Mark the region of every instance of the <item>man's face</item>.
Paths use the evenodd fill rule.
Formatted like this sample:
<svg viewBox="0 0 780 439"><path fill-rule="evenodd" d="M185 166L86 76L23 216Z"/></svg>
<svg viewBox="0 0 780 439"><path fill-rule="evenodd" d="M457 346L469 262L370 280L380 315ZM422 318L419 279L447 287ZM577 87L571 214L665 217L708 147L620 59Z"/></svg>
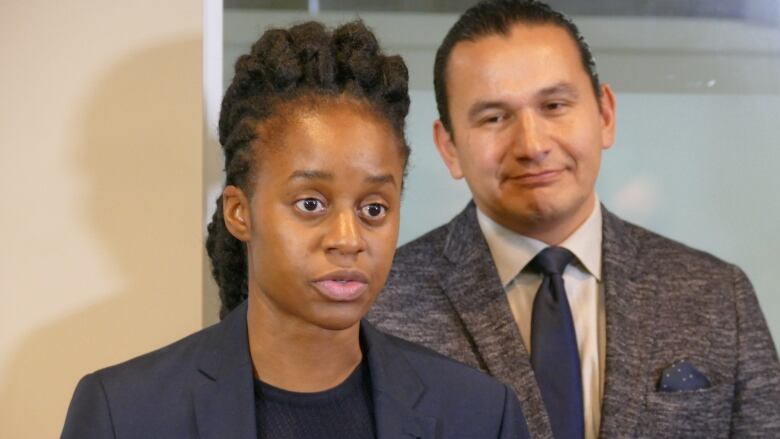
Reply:
<svg viewBox="0 0 780 439"><path fill-rule="evenodd" d="M452 50L446 71L452 132L447 132L438 120L433 128L437 146L454 178L465 178L478 207L493 220L517 232L554 244L563 240L589 216L595 201L594 185L598 174L602 150L610 147L614 139L614 98L608 86L602 86L601 107L582 64L576 44L565 30L557 26L516 24L508 35L489 35L474 41L459 42Z"/></svg>

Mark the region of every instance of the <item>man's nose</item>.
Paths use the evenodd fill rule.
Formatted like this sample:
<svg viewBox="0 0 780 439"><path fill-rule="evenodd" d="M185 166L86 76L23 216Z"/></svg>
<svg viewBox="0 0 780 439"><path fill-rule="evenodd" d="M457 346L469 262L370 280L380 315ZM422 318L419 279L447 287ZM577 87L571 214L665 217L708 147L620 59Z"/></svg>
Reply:
<svg viewBox="0 0 780 439"><path fill-rule="evenodd" d="M365 250L365 242L356 212L352 209L345 209L338 210L331 222L326 236L324 240L324 245L327 251L337 253L343 255L356 255Z"/></svg>
<svg viewBox="0 0 780 439"><path fill-rule="evenodd" d="M539 120L538 116L532 109L527 109L520 112L513 130L512 151L515 157L519 160L539 162L546 156L549 151L549 147L545 141L545 137L543 131L543 122Z"/></svg>

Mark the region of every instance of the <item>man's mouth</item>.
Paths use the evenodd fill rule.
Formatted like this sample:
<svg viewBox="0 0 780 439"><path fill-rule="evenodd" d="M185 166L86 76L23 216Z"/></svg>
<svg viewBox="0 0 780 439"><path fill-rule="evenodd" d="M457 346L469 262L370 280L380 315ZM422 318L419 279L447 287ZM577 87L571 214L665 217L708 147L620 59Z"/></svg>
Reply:
<svg viewBox="0 0 780 439"><path fill-rule="evenodd" d="M544 186L555 182L562 176L564 171L561 169L554 169L550 170L545 170L521 173L515 176L511 176L507 180L513 183L529 186Z"/></svg>

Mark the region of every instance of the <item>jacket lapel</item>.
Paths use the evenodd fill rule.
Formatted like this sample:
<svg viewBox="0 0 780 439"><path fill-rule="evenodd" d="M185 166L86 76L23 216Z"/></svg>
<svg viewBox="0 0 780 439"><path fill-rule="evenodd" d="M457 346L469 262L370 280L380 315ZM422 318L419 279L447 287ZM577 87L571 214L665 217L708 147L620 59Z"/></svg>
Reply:
<svg viewBox="0 0 780 439"><path fill-rule="evenodd" d="M600 436L604 438L631 435L636 427L645 392L643 377L646 373L651 340L649 326L653 322L652 307L646 294L647 288L641 284L640 257L639 243L624 222L602 207L603 217L603 271L606 317L606 350L605 381Z"/></svg>
<svg viewBox="0 0 780 439"><path fill-rule="evenodd" d="M200 381L196 386L193 395L197 426L200 438L207 439L235 438L240 439L257 439L256 429L253 378L248 346L246 312L247 306L245 302L232 312L219 324L204 345L199 357L198 369Z"/></svg>
<svg viewBox="0 0 780 439"><path fill-rule="evenodd" d="M414 407L425 391L424 385L415 371L403 356L390 344L385 335L375 329L364 320L361 324L361 336L364 342L371 378L377 439L403 439L417 438L432 439L436 437L436 419L427 416L415 411Z"/></svg>
<svg viewBox="0 0 780 439"><path fill-rule="evenodd" d="M442 287L471 337L472 347L482 367L491 375L512 387L519 397L532 437L551 437L551 428L530 362L529 355L523 344L521 336L512 314L488 247L477 221L475 204L471 202L450 224L448 236L444 248L444 255L452 264L449 273L441 279Z"/></svg>
<svg viewBox="0 0 780 439"><path fill-rule="evenodd" d="M529 355L522 342L486 242L477 221L473 202L450 223L444 254L452 264L449 275L441 279L443 288L470 335L481 366L493 376L513 387L520 399L532 437L551 437L549 422L530 363ZM616 437L634 432L646 390L642 377L647 375L647 359L651 341L647 327L652 323L650 298L642 293L650 287L642 285L639 263L639 244L621 220L602 207L603 215L603 271L607 336L604 395L602 405L601 437Z"/></svg>

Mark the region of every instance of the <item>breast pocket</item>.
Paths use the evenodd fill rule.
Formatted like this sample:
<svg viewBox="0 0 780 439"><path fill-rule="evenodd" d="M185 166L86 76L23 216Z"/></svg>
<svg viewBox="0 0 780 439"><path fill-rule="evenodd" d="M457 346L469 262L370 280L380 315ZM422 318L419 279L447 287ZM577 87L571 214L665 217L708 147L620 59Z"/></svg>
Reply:
<svg viewBox="0 0 780 439"><path fill-rule="evenodd" d="M646 408L640 419L645 434L639 436L679 438L707 438L728 437L730 428L730 421L734 389L731 383L714 386L706 389L675 392L652 392L648 394Z"/></svg>

